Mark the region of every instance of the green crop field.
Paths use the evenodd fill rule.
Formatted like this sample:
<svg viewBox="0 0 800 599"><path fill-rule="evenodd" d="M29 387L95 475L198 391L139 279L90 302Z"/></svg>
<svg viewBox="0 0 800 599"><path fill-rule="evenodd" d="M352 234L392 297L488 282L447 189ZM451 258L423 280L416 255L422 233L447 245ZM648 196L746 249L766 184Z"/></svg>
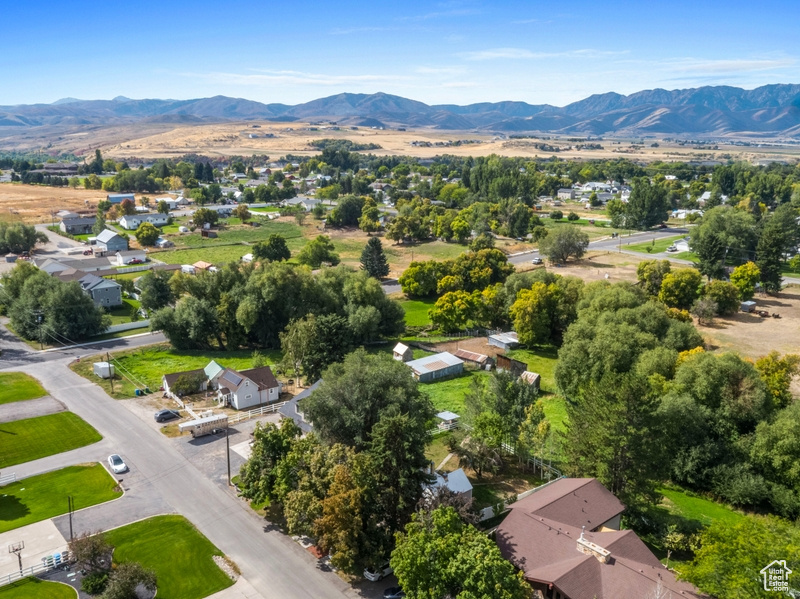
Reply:
<svg viewBox="0 0 800 599"><path fill-rule="evenodd" d="M8 372L6 373L0 373L0 404L29 400L41 397L47 394L37 380L27 374L18 372Z"/></svg>
<svg viewBox="0 0 800 599"><path fill-rule="evenodd" d="M115 489L117 482L100 463L90 465L77 465L31 477L0 487L0 533L57 516L67 512L66 496L73 496L75 509L81 509L121 497L123 492Z"/></svg>
<svg viewBox="0 0 800 599"><path fill-rule="evenodd" d="M30 461L85 446L99 441L102 437L96 430L72 412L62 412L54 414L4 423L0 423L0 468Z"/></svg>
<svg viewBox="0 0 800 599"><path fill-rule="evenodd" d="M139 387L147 386L152 390L157 390L161 385L162 375L171 373L204 368L212 359L217 361L223 366L237 369L248 369L253 367L252 351L210 351L190 350L182 351L173 349L169 344L164 343L131 350L113 353L113 358L118 361L117 373L114 383L114 393L112 394L109 380L99 379L93 373L92 364L105 356L88 357L78 362L74 362L69 366L72 370L91 381L100 385L113 397L120 399L133 397L138 386L121 376L129 376L140 383ZM283 356L278 350L262 351L267 365L273 365L279 362Z"/></svg>
<svg viewBox="0 0 800 599"><path fill-rule="evenodd" d="M157 596L161 599L200 599L231 586L234 582L213 562L213 556L224 555L187 520L181 516L169 515L150 518L107 532L106 539L115 549L113 558L115 563L138 562L144 567L155 571L157 578Z"/></svg>

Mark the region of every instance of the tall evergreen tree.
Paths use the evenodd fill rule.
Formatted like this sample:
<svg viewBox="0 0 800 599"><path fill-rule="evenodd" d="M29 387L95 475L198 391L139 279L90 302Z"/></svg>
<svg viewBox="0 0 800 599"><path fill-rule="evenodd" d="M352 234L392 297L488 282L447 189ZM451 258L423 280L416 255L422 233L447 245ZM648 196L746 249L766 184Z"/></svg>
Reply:
<svg viewBox="0 0 800 599"><path fill-rule="evenodd" d="M369 240L364 249L361 256L361 261L362 269L366 271L370 276L378 279L385 277L389 274L389 265L380 240L379 238L374 237Z"/></svg>
<svg viewBox="0 0 800 599"><path fill-rule="evenodd" d="M782 282L781 267L783 259L783 253L787 238L781 229L770 221L764 228L758 242L756 263L761 273L761 281L765 290L770 293L776 293L780 291Z"/></svg>

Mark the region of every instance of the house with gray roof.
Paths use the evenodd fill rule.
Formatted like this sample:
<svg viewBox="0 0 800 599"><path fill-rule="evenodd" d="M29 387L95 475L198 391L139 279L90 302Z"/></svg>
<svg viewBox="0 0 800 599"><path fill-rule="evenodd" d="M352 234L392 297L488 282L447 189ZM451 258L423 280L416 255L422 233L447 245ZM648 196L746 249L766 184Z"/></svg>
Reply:
<svg viewBox="0 0 800 599"><path fill-rule="evenodd" d="M96 245L103 251L110 254L114 254L118 251L128 251L128 240L117 233L108 229L104 229L96 238Z"/></svg>
<svg viewBox="0 0 800 599"><path fill-rule="evenodd" d="M269 366L265 366L248 370L238 371L226 367L214 380L217 387L217 396L220 401L225 401L237 410L250 408L256 406L278 402L281 390L281 385L276 379Z"/></svg>
<svg viewBox="0 0 800 599"><path fill-rule="evenodd" d="M96 221L96 217L75 217L73 218L64 218L59 225L59 229L64 233L71 235L90 234Z"/></svg>
<svg viewBox="0 0 800 599"><path fill-rule="evenodd" d="M148 222L158 227L166 225L169 219L169 215L155 212L157 213L143 213L131 215L123 215L119 220L120 226L127 230L135 230L143 223Z"/></svg>
<svg viewBox="0 0 800 599"><path fill-rule="evenodd" d="M122 305L121 286L115 281L103 278L91 273L87 273L81 278L78 281L82 288L92 299L97 306L109 308Z"/></svg>

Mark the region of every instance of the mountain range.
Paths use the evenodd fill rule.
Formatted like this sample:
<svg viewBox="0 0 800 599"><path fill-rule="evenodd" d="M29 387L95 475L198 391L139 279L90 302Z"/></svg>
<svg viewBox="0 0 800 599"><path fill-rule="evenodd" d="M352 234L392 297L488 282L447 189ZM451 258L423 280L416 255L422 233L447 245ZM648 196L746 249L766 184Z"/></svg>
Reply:
<svg viewBox="0 0 800 599"><path fill-rule="evenodd" d="M65 98L51 104L0 106L0 127L28 127L63 125L111 125L141 122L158 123L199 123L232 120L332 120L345 125L398 127L506 133L542 133L588 136L633 136L654 135L720 137L800 137L800 84L772 84L749 90L727 86L709 86L678 90L653 89L626 95L614 93L597 94L562 107L510 101L464 105L431 105L386 93L364 94L343 93L295 105L275 103L268 104L224 96L187 100L115 98L111 100L84 100Z"/></svg>

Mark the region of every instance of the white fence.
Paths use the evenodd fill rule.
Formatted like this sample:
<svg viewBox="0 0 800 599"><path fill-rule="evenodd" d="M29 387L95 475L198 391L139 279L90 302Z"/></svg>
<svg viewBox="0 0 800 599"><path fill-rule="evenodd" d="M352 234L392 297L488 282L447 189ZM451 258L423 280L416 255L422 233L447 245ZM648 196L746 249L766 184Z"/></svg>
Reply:
<svg viewBox="0 0 800 599"><path fill-rule="evenodd" d="M9 574L0 575L0 587L6 585L11 584L12 582L54 569L59 566L54 561L47 561L33 566L27 567Z"/></svg>
<svg viewBox="0 0 800 599"><path fill-rule="evenodd" d="M141 264L143 265L124 266L116 268L118 274L123 274L128 273L145 271L149 270L153 268L154 264Z"/></svg>
<svg viewBox="0 0 800 599"><path fill-rule="evenodd" d="M113 333L135 329L144 328L148 328L150 325L150 320L148 319L125 323L109 326L104 333Z"/></svg>
<svg viewBox="0 0 800 599"><path fill-rule="evenodd" d="M0 476L0 486L6 485L11 483L16 482L16 477L15 473L10 473L12 474L8 474Z"/></svg>
<svg viewBox="0 0 800 599"><path fill-rule="evenodd" d="M235 416L229 417L229 424L234 424L251 418L269 413L273 413L277 411L288 402L284 401L264 406L260 408L236 414Z"/></svg>

